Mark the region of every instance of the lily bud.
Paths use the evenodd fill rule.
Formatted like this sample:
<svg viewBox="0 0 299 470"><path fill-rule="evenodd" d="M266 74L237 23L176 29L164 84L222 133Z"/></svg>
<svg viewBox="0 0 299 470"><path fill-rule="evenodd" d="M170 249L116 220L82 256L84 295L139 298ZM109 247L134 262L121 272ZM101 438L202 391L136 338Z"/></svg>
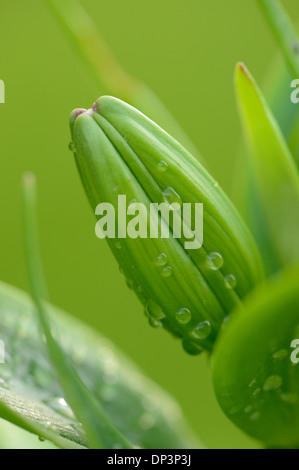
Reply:
<svg viewBox="0 0 299 470"><path fill-rule="evenodd" d="M73 147L77 164L86 192L99 221L96 227L97 235L106 238L130 285L144 304L146 313L152 326L163 327L182 339L184 348L191 354L199 353L203 349L211 350L213 344L223 320L241 300L263 277L259 255L251 235L234 206L215 181L195 158L174 139L153 122L134 108L116 98L105 96L98 99L91 110L78 109L72 112L70 119ZM114 214L115 225L111 224L111 218Z"/></svg>

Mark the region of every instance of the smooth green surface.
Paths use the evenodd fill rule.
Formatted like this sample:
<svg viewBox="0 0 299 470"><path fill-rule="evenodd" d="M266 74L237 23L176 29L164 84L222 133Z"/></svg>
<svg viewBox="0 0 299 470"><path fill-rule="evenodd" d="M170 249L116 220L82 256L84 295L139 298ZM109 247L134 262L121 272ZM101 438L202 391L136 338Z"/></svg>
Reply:
<svg viewBox="0 0 299 470"><path fill-rule="evenodd" d="M39 182L43 254L53 301L99 329L117 343L155 379L178 398L186 414L209 447L253 447L256 443L240 432L224 417L214 398L205 356L194 358L183 354L174 339L149 328L141 313L139 302L127 287L105 243L96 239L94 233L94 217L82 195L82 191L72 155L67 148L69 129L66 121L70 110L77 106L89 107L94 99L108 91L99 88L89 76L45 5L42 1L1 0L1 78L6 82L6 104L0 106L1 151L0 170L1 187L0 278L27 289L21 237L20 177L28 169L35 171ZM145 3L138 0L123 1L83 0L85 6L124 67L133 75L147 83L160 97L188 132L204 156L215 178L229 191L240 134L240 127L234 100L232 80L235 63L239 60L246 62L260 84L277 46L254 1L216 0L212 4L203 0L193 0L183 3L179 0L155 0ZM290 0L283 2L294 19L299 13L297 3Z"/></svg>
<svg viewBox="0 0 299 470"><path fill-rule="evenodd" d="M299 280L299 270L297 266L283 275L279 276L255 292L245 305L244 311L235 313L227 323L213 353L212 360L212 377L217 397L224 411L235 424L270 447L287 448L298 448L299 442L299 398L298 393L299 385L298 364L292 362L291 356L293 352L297 355L291 343L298 338Z"/></svg>

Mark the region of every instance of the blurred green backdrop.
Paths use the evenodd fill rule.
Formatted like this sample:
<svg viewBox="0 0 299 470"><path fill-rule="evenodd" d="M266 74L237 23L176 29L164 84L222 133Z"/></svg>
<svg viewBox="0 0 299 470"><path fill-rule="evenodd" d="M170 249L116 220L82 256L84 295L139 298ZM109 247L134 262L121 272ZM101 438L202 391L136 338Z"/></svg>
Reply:
<svg viewBox="0 0 299 470"><path fill-rule="evenodd" d="M190 357L182 351L181 344L162 331L155 331L148 326L139 303L128 289L105 243L94 236L95 221L82 188L68 144L69 140L68 115L74 107L90 107L96 98L107 91L98 87L77 55L44 0L0 0L1 10L0 78L6 83L6 103L0 105L0 186L1 190L0 207L1 220L0 243L0 279L23 288L28 289L23 257L20 179L25 170L33 170L38 177L40 226L43 256L52 302L97 328L125 351L154 379L178 399L187 417L206 446L213 448L255 447L256 443L237 430L223 415L215 400L210 381L206 357ZM198 146L215 176L228 193L231 189L234 165L240 134L232 80L235 63L240 60L244 61L260 83L276 50L276 44L254 0L151 0L147 2L138 0L81 0L94 19L107 43L111 46L122 65L133 75L144 81L157 93ZM283 1L292 17L299 9L293 0Z"/></svg>

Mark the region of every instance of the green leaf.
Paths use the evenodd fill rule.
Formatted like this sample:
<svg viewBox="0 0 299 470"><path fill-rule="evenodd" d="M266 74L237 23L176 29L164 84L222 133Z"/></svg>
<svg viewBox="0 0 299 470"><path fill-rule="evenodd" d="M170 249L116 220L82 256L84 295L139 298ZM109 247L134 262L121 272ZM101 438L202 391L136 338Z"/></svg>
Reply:
<svg viewBox="0 0 299 470"><path fill-rule="evenodd" d="M289 65L295 78L299 78L299 39L297 33L286 12L278 0L257 0L273 32L276 37L287 62Z"/></svg>
<svg viewBox="0 0 299 470"><path fill-rule="evenodd" d="M264 247L268 244L277 257L277 266L295 263L299 256L299 246L297 242L297 235L299 231L299 176L295 163L279 128L261 93L252 77L243 64L238 64L236 71L236 82L237 94L241 117L249 149L250 158L248 171L251 179L255 198L257 202L256 217L254 226L265 227L265 231L262 238L257 229L255 232L265 263L268 267L271 261L266 255Z"/></svg>
<svg viewBox="0 0 299 470"><path fill-rule="evenodd" d="M48 306L53 332L63 346L66 354L96 399L103 404L103 408L108 417L113 421L125 436L137 446L143 448L184 448L200 446L182 418L181 411L173 399L150 380L143 376L137 368L109 341L58 309ZM5 363L0 365L0 416L64 448L78 448L88 446L83 428L64 401L64 394L58 382L37 324L35 309L28 295L12 287L0 282L0 338L5 344Z"/></svg>
<svg viewBox="0 0 299 470"><path fill-rule="evenodd" d="M292 341L299 337L299 265L276 277L260 288L246 300L243 312L236 312L226 324L216 344L212 359L212 377L217 398L225 414L242 430L264 442L270 447L299 447L299 366L291 361L291 355L294 350L291 346Z"/></svg>

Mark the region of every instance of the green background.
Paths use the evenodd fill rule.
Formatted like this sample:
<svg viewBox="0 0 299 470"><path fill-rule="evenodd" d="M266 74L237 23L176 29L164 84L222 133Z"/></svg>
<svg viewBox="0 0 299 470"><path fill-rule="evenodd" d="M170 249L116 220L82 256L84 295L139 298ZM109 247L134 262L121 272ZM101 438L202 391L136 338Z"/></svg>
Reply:
<svg viewBox="0 0 299 470"><path fill-rule="evenodd" d="M235 428L224 416L216 403L210 381L207 357L189 357L182 349L180 343L163 331L152 330L147 324L140 304L126 285L105 242L97 239L94 233L95 220L83 191L68 144L70 140L68 125L68 114L74 107L90 107L96 98L108 92L97 85L76 53L44 0L0 0L0 78L6 83L6 104L0 104L0 209L1 219L0 242L0 279L28 290L22 244L21 175L26 170L33 170L38 177L40 227L43 256L52 302L97 328L110 338L141 366L143 370L177 398L190 422L206 446L216 448L256 447L256 443ZM191 137L208 163L210 170L229 194L233 179L234 165L240 138L240 127L235 103L232 77L235 63L240 60L245 62L260 84L276 51L276 44L254 0L106 0L81 0L96 22L103 36L127 71L145 82L157 93ZM293 0L283 2L294 19L298 7Z"/></svg>

